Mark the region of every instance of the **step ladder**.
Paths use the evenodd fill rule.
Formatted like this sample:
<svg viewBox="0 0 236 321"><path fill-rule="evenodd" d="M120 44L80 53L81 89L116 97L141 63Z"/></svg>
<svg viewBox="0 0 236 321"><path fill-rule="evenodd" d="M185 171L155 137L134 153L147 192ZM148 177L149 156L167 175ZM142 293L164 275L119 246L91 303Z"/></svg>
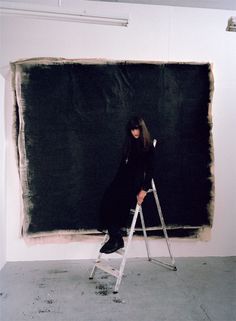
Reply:
<svg viewBox="0 0 236 321"><path fill-rule="evenodd" d="M136 224L138 217L140 217L142 230L144 238L147 255L148 260L161 265L175 271L177 270L175 263L175 260L172 254L171 247L160 204L155 184L152 178L151 183L152 188L146 193L153 193L162 228L171 261L171 263L167 263L156 259L151 257L150 252L148 241L147 232L145 224L143 215L142 206L137 203L135 210L131 210L133 217L130 229L129 228L128 238L124 249L120 249L114 253L120 254L122 258L120 266L118 269L110 265L106 260L102 259L102 255L110 255L108 254L104 254L99 252L97 258L90 274L89 279L93 279L96 271L98 269L102 270L107 273L113 276L117 279L114 289L113 293L118 293L120 285L123 275L128 253L130 245L132 241L133 235L135 231ZM109 236L106 233L102 242L101 247L108 240Z"/></svg>

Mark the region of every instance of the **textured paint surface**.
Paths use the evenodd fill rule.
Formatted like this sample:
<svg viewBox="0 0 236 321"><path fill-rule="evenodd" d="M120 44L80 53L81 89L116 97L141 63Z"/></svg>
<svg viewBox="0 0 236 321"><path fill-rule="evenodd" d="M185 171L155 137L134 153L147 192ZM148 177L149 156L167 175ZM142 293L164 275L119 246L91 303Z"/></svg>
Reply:
<svg viewBox="0 0 236 321"><path fill-rule="evenodd" d="M212 225L213 211L213 178L211 170L213 163L213 150L211 136L211 112L212 78L210 64L167 63L70 61L51 59L36 59L16 62L12 64L14 90L15 88L16 143L19 157L18 162L23 194L24 214L23 234L33 234L60 231L86 231L96 229L100 200L107 185L112 180L120 161L125 125L130 116L137 114L143 116L153 136L157 139L155 180L162 208L167 225L174 227L199 227ZM160 225L156 218L154 201L149 196L143 205L147 226ZM192 229L189 234L181 228L175 236L192 235Z"/></svg>

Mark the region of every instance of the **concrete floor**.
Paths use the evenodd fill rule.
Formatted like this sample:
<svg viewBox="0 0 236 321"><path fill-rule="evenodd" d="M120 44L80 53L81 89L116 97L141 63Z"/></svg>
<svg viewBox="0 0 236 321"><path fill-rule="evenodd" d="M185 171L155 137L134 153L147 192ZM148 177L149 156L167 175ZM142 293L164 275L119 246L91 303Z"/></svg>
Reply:
<svg viewBox="0 0 236 321"><path fill-rule="evenodd" d="M128 259L119 294L113 294L113 287L115 283L115 279L101 271L97 272L93 280L88 279L89 273L93 264L92 260L66 261L28 262L7 263L0 273L0 321L26 321L30 320L61 321L190 321L236 321L235 301L236 295L236 280L235 267L236 259L232 257L222 258L209 257L211 258L180 258L176 260L178 271L173 271L142 259ZM115 264L117 260L113 259L111 263Z"/></svg>

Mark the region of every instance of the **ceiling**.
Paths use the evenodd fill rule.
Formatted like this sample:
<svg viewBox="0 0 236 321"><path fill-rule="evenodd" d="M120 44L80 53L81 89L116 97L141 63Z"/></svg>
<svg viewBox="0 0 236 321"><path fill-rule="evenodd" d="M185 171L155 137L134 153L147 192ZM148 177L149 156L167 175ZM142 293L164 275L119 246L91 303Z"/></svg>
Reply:
<svg viewBox="0 0 236 321"><path fill-rule="evenodd" d="M98 1L105 2L124 3L142 4L151 5L158 5L175 6L185 7L206 8L216 9L231 10L236 10L236 0L183 0L87 0L90 1Z"/></svg>
<svg viewBox="0 0 236 321"><path fill-rule="evenodd" d="M84 0L84 2L89 1L117 3L143 4L150 5L155 5L176 6L184 7L207 8L215 9L230 10L236 10L236 0ZM2 1L0 0L0 3L15 3L22 4L45 5L50 5L57 6L70 4L71 5L78 5L79 0L4 0Z"/></svg>

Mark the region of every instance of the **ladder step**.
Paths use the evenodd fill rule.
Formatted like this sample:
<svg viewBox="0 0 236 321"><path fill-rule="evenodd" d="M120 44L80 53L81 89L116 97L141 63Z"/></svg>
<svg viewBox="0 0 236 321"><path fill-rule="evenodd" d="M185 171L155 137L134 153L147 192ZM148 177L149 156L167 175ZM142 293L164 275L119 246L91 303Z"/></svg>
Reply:
<svg viewBox="0 0 236 321"><path fill-rule="evenodd" d="M106 272L107 273L112 275L117 278L119 277L119 270L118 270L110 265L106 262L102 261L100 261L95 264L97 268L98 268Z"/></svg>
<svg viewBox="0 0 236 321"><path fill-rule="evenodd" d="M120 254L118 255L124 256L125 251L122 247L121 249L118 250L114 253Z"/></svg>

